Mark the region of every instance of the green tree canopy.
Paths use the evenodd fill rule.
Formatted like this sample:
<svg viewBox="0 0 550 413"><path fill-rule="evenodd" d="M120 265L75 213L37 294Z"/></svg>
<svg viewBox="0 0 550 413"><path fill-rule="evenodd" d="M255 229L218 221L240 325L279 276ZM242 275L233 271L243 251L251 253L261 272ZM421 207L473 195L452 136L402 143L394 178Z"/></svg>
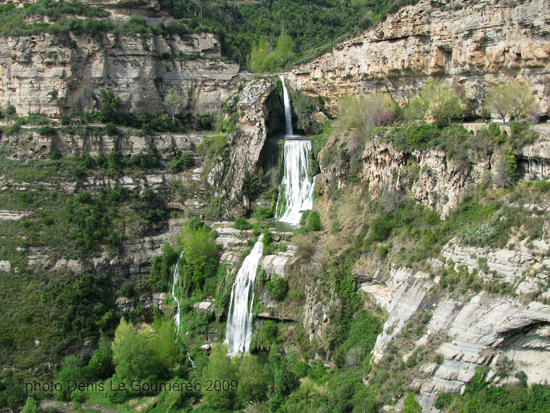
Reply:
<svg viewBox="0 0 550 413"><path fill-rule="evenodd" d="M202 385L204 400L207 407L213 409L226 411L234 408L236 400L236 391L235 387L231 385L231 382L236 383L236 370L231 360L227 355L227 350L225 346L220 344L215 344L209 357L209 365L203 370L202 379ZM220 382L221 386L215 384Z"/></svg>
<svg viewBox="0 0 550 413"><path fill-rule="evenodd" d="M113 360L115 364L115 375L118 382L130 383L134 380L144 380L151 377L156 377L159 371L159 367L153 353L148 344L148 330L143 330L139 333L136 332L132 324L121 318L120 324L115 331L115 336L112 344L113 354Z"/></svg>
<svg viewBox="0 0 550 413"><path fill-rule="evenodd" d="M460 98L453 88L443 81L438 79L431 79L425 84L418 97L412 99L405 109L405 114L409 120L424 119L433 121L439 125L450 124L451 120L460 118L463 114L464 110L463 104Z"/></svg>
<svg viewBox="0 0 550 413"><path fill-rule="evenodd" d="M525 83L515 81L513 82L493 87L490 91L485 101L485 106L490 112L498 114L505 122L507 117L514 120L527 119L533 113L536 107L536 99L533 90Z"/></svg>

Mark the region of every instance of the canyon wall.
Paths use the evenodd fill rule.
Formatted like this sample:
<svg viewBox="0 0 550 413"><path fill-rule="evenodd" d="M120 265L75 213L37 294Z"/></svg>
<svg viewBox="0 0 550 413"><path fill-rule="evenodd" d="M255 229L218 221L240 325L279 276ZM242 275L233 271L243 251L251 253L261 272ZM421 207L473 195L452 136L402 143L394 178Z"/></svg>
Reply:
<svg viewBox="0 0 550 413"><path fill-rule="evenodd" d="M181 113L197 117L216 114L229 94L237 89L240 78L238 65L224 62L221 57L219 40L211 33L145 37L119 37L111 33L96 39L87 36L41 34L32 36L6 38L0 47L0 106L13 105L19 115L38 114L57 117L78 114L98 108L97 96L100 89L110 89L123 101L123 110L135 112L142 109L150 113L169 112L169 108L163 106L163 100L172 88L185 100Z"/></svg>
<svg viewBox="0 0 550 413"><path fill-rule="evenodd" d="M550 46L550 0L536 0L515 2L488 0L469 5L456 1L424 1L412 6L405 7L374 28L356 37L334 46L332 51L308 63L293 68L287 75L290 86L315 98L321 97L328 111L335 113L338 98L345 95L365 94L377 92L388 93L399 102L405 103L419 91L429 77L443 78L459 92L467 103L471 115L481 115L481 105L490 86L515 79L527 82L535 91L540 105L540 115L548 116L550 108L549 70Z"/></svg>

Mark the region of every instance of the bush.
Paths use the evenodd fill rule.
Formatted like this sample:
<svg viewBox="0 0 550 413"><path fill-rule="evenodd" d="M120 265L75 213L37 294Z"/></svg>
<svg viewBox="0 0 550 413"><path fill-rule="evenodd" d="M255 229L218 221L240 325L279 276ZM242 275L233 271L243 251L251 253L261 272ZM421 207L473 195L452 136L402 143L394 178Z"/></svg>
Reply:
<svg viewBox="0 0 550 413"><path fill-rule="evenodd" d="M43 126L38 129L40 136L52 136L56 134L56 130L50 126Z"/></svg>
<svg viewBox="0 0 550 413"><path fill-rule="evenodd" d="M317 211L311 211L308 217L308 229L311 231L319 231L322 229L321 224L321 222L319 214Z"/></svg>
<svg viewBox="0 0 550 413"><path fill-rule="evenodd" d="M60 150L59 149L55 149L51 152L50 159L55 160L60 160L63 156Z"/></svg>
<svg viewBox="0 0 550 413"><path fill-rule="evenodd" d="M264 220L269 219L273 217L273 209L269 207L257 207L252 214L253 217L258 219L260 220Z"/></svg>
<svg viewBox="0 0 550 413"><path fill-rule="evenodd" d="M277 301L283 301L286 297L289 289L288 282L283 278L279 277L274 280L270 281L265 284L265 287L273 299Z"/></svg>
<svg viewBox="0 0 550 413"><path fill-rule="evenodd" d="M119 134L119 132L117 128L113 122L108 122L105 126L105 134L109 136L115 136Z"/></svg>
<svg viewBox="0 0 550 413"><path fill-rule="evenodd" d="M308 235L304 234L298 234L293 237L293 243L297 246L299 254L304 258L310 258L313 253L315 248L312 240Z"/></svg>
<svg viewBox="0 0 550 413"><path fill-rule="evenodd" d="M387 246L385 245L380 245L377 250L377 254L380 259L383 260L387 257L389 251Z"/></svg>
<svg viewBox="0 0 550 413"><path fill-rule="evenodd" d="M243 217L240 217L236 219L233 226L235 229L242 230L248 230L252 228L251 224L249 223L247 219Z"/></svg>
<svg viewBox="0 0 550 413"><path fill-rule="evenodd" d="M385 241L389 237L394 225L393 219L388 215L382 215L384 216L379 216L375 218L371 221L371 229L370 236L373 241Z"/></svg>

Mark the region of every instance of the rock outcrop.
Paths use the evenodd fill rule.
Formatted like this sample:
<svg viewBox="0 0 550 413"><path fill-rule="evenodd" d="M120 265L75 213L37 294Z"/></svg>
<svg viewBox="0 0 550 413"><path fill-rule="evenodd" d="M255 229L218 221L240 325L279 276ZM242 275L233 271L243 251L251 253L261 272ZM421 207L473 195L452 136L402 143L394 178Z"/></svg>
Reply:
<svg viewBox="0 0 550 413"><path fill-rule="evenodd" d="M220 41L211 33L200 33L191 35L155 36L148 38L119 37L113 34L107 34L100 39L71 35L68 42L66 36L43 34L32 36L7 38L0 47L0 106L13 105L20 115L39 114L54 116L79 114L98 107L97 95L100 89L111 89L123 101L123 110L132 111L144 110L153 114L163 111L163 100L172 88L184 99L183 113L194 117L207 116L217 113L228 96L239 84L239 65L224 62L220 57Z"/></svg>
<svg viewBox="0 0 550 413"><path fill-rule="evenodd" d="M391 143L384 141L384 137L378 137L367 142L361 156L361 170L358 176L368 183L371 197L379 197L384 190L401 191L408 193L412 198L426 206L437 211L444 220L453 208L457 206L463 193L480 182L484 172L490 169L490 158L484 159L471 159L471 164L457 161L441 150L433 149L422 151L416 150L411 153L396 150ZM322 174L320 180L320 190L324 193L329 186L340 189L344 187L348 173L341 163L327 163L322 157L320 164Z"/></svg>
<svg viewBox="0 0 550 413"><path fill-rule="evenodd" d="M374 28L357 37L336 45L332 51L306 64L293 68L286 76L291 86L313 97L321 96L327 108L334 112L338 98L342 96L377 92L390 93L397 101L404 102L417 93L429 77L442 77L460 91L472 113L481 114L481 104L490 86L513 79L524 80L535 89L540 106L540 114L548 115L550 108L549 70L550 54L550 2L546 0L533 0L522 2L481 1L469 5L456 1L430 1L424 0L413 6L405 7Z"/></svg>
<svg viewBox="0 0 550 413"><path fill-rule="evenodd" d="M248 197L243 192L243 185L246 178L257 173L260 166L260 156L267 136L266 120L269 113L264 103L275 88L275 82L270 78L248 80L242 90L230 97L226 103L227 107L230 108L231 114L226 114L227 118L231 117L235 118L238 129L229 133L227 137L228 153L226 158L222 157L212 168L208 173L207 181L215 192L215 196L225 200L225 209L231 214L238 215L243 213L243 207L247 209L250 205Z"/></svg>
<svg viewBox="0 0 550 413"><path fill-rule="evenodd" d="M432 279L426 273L413 271L404 267L392 266L387 277L381 277L379 273L369 281L361 286L361 290L373 297L379 305L387 310L389 315L376 342L372 358L375 364L382 363L391 342L399 340L407 322L415 322L422 327L423 334L413 345L413 350L426 347L431 354L435 354L435 361L427 359L425 363L415 367L415 379L411 386L420 391L420 400L425 412L432 409L436 393L442 392L447 393L463 392L466 384L471 381L478 366L485 366L490 370L486 379L494 384L509 381L505 376L513 377L516 372L526 372L529 383L547 384L550 376L550 364L547 356L550 349L550 307L535 301L531 302L508 296L482 293L451 297L438 291L439 276ZM432 315L428 323L417 320L421 313ZM405 362L411 354L407 354L403 358ZM407 339L399 343L409 343Z"/></svg>

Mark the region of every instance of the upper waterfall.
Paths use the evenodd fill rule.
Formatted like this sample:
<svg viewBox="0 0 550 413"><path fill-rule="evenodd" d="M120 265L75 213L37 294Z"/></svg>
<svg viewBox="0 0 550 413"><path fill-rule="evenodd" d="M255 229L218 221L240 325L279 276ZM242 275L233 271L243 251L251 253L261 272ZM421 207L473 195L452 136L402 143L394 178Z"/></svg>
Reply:
<svg viewBox="0 0 550 413"><path fill-rule="evenodd" d="M302 213L313 208L313 199L314 179L310 179L309 172L309 157L312 149L312 145L310 141L306 139L291 139L299 137L293 134L291 109L289 97L283 75L279 76L282 84L286 129L284 148L284 175L280 186L278 199L276 209L276 215L279 221L296 226L300 224Z"/></svg>
<svg viewBox="0 0 550 413"><path fill-rule="evenodd" d="M290 137L294 136L292 124L292 117L290 101L287 89L285 83L283 75L279 75L279 79L281 80L283 92L283 98L285 117L285 125L286 137Z"/></svg>

